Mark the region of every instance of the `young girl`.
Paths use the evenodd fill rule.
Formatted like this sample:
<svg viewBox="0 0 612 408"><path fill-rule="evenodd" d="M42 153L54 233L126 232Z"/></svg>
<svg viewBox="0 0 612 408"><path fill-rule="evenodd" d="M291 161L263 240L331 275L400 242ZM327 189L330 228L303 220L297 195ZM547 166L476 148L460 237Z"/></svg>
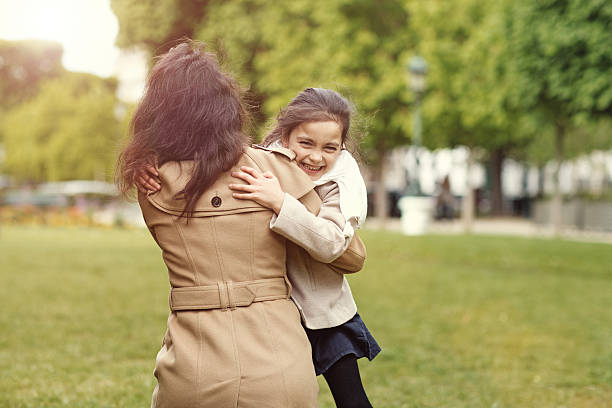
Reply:
<svg viewBox="0 0 612 408"><path fill-rule="evenodd" d="M381 350L359 315L346 278L332 269L328 264L337 258L347 249L355 232L365 221L367 205L365 185L355 159L345 148L349 132L351 111L349 103L335 91L319 88L308 88L297 95L277 117L278 123L264 140L263 146L271 149L284 148L291 150L299 167L310 176L322 201L320 212L316 217L293 197L283 192L274 175L267 173L262 174L249 166L231 174L249 184L230 184L235 198L253 200L275 212L270 224L271 229L296 244L287 248L287 272L293 287L293 298L301 312L305 329L312 345L314 363L317 375L323 373L338 407L371 407L362 385L356 359L367 356L371 361Z"/></svg>
<svg viewBox="0 0 612 408"><path fill-rule="evenodd" d="M263 149L288 149L301 169L310 176L322 201L319 213L316 217L293 197L283 192L275 176L269 173L260 173L251 167L242 167L240 172L231 174L248 184L230 184L235 198L253 200L273 210L275 214L270 223L270 228L294 243L287 248L287 272L293 287L292 297L300 310L305 329L312 346L313 361L317 375L322 374L328 383L337 407L371 407L360 378L357 359L364 357L372 360L381 350L359 315L346 278L331 267L330 263L342 255L349 245L357 229L363 224L368 209L365 184L355 160L345 147L349 142L351 108L348 102L335 91L318 88L308 88L298 94L278 116L276 126L263 141ZM137 179L137 185L142 191L159 189L160 185L143 173ZM155 174L155 169L149 168L150 173Z"/></svg>

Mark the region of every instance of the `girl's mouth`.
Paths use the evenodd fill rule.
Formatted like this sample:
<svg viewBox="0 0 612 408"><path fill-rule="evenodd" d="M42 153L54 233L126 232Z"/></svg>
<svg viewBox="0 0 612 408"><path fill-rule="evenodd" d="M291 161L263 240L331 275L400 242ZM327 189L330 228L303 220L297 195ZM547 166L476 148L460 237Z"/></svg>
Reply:
<svg viewBox="0 0 612 408"><path fill-rule="evenodd" d="M324 167L325 166L314 166L303 163L300 163L300 167L308 174L315 175L319 173Z"/></svg>

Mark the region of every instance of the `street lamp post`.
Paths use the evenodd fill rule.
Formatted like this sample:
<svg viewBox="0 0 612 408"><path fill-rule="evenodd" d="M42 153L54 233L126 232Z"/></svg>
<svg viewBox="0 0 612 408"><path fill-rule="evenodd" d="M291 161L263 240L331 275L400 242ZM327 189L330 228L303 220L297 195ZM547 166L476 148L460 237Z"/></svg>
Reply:
<svg viewBox="0 0 612 408"><path fill-rule="evenodd" d="M432 210L432 197L423 195L420 184L420 168L419 151L421 146L422 140L421 103L425 87L425 79L427 71L427 65L424 59L419 56L415 56L409 62L406 67L407 68L409 89L415 93L415 100L413 116L413 134L412 143L415 156L415 174L408 178L406 195L401 198L398 203L401 211L401 226L403 234L412 235L419 235L425 233L431 220Z"/></svg>
<svg viewBox="0 0 612 408"><path fill-rule="evenodd" d="M417 196L422 195L420 183L420 169L419 152L422 142L422 123L421 106L422 98L425 88L425 80L427 72L427 63L421 56L413 56L410 60L406 67L408 75L409 88L415 93L415 104L413 114L413 139L412 143L414 147L415 155L415 174L410 182L409 193Z"/></svg>

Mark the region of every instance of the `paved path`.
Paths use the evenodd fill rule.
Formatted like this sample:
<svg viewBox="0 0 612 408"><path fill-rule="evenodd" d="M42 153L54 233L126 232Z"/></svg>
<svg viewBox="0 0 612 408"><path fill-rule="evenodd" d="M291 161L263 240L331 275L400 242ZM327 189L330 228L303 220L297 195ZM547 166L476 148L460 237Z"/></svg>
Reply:
<svg viewBox="0 0 612 408"><path fill-rule="evenodd" d="M474 221L472 233L486 235L506 235L521 236L539 238L554 238L554 234L551 228L536 224L529 220L518 218L488 218L484 219L478 219ZM612 232L586 231L566 228L561 233L560 238L574 241L612 243ZM450 221L434 221L428 228L427 233L436 234L443 234L458 235L464 233L464 227L460 220L454 220ZM366 221L365 228L370 229L384 229L394 231L401 232L401 226L399 218L389 218L383 226L378 219L370 218Z"/></svg>

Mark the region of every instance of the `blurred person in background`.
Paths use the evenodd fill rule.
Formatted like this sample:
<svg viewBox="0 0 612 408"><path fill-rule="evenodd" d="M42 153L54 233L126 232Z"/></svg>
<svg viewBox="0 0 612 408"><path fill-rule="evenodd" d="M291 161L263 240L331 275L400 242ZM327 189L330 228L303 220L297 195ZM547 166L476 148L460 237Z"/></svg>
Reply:
<svg viewBox="0 0 612 408"><path fill-rule="evenodd" d="M441 183L439 183L437 195L436 197L435 208L436 219L451 219L455 217L457 205L457 201L453 195L451 190L449 177L450 176L446 175Z"/></svg>

